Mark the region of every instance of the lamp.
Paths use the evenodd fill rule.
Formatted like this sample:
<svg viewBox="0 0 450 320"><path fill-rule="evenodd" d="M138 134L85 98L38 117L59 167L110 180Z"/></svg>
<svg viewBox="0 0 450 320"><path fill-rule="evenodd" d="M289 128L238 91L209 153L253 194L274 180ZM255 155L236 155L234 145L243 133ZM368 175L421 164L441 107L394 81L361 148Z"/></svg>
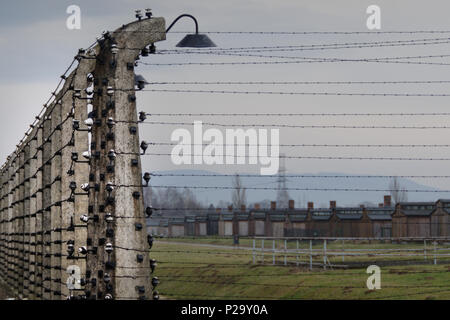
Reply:
<svg viewBox="0 0 450 320"><path fill-rule="evenodd" d="M216 47L213 41L205 34L198 34L198 23L195 17L191 15L187 14L182 14L173 21L171 25L167 28L166 33L170 30L177 21L183 17L188 17L194 20L195 26L196 26L196 30L195 34L187 34L175 47L186 47L199 48Z"/></svg>

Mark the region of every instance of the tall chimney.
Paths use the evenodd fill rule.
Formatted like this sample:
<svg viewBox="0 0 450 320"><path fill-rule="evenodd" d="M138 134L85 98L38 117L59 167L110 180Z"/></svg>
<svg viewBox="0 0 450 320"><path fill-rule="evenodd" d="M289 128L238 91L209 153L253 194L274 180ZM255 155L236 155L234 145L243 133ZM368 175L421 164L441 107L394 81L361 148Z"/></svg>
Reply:
<svg viewBox="0 0 450 320"><path fill-rule="evenodd" d="M246 211L246 205L244 204L242 205L241 206L241 211L244 212Z"/></svg>
<svg viewBox="0 0 450 320"><path fill-rule="evenodd" d="M385 195L384 198L384 207L391 207L391 196L389 195Z"/></svg>
<svg viewBox="0 0 450 320"><path fill-rule="evenodd" d="M255 203L254 206L254 207L256 210L260 210L260 204L259 203Z"/></svg>
<svg viewBox="0 0 450 320"><path fill-rule="evenodd" d="M307 205L308 209L313 209L314 207L314 203L312 202L308 202Z"/></svg>
<svg viewBox="0 0 450 320"><path fill-rule="evenodd" d="M293 200L289 200L289 209L292 210L295 208L295 201Z"/></svg>
<svg viewBox="0 0 450 320"><path fill-rule="evenodd" d="M271 201L270 205L270 209L272 210L276 210L276 202L275 201Z"/></svg>
<svg viewBox="0 0 450 320"><path fill-rule="evenodd" d="M330 209L336 208L336 201L330 201Z"/></svg>

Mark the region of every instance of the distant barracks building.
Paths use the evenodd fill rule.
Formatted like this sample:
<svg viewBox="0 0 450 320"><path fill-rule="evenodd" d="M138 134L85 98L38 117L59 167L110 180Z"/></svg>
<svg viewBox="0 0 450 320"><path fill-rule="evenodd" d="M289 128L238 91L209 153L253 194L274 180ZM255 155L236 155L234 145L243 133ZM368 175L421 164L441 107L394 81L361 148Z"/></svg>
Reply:
<svg viewBox="0 0 450 320"><path fill-rule="evenodd" d="M243 206L237 210L229 207L224 211L217 209L188 212L187 214L157 221L150 219L146 222L149 234L172 237L199 236L233 236L237 235L243 237L263 236L272 237L324 237L367 238L405 238L450 237L450 200L441 199L435 202L403 202L392 205L390 196L384 196L384 202L377 207L338 207L335 201L330 201L330 208L314 208L314 203L308 202L307 208L296 208L293 200L289 200L289 207L285 209L277 209L276 202L271 202L270 209L261 209L257 203L253 209L248 210Z"/></svg>

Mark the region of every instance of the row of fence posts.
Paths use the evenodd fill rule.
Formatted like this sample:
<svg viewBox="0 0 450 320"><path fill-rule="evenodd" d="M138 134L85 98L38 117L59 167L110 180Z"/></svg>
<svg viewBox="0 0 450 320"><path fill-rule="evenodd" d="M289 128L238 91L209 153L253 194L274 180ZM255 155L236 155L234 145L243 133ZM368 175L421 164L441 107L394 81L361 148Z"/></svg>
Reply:
<svg viewBox="0 0 450 320"><path fill-rule="evenodd" d="M284 254L283 261L283 265L288 266L288 252L287 239L279 239L284 242L283 251L277 250L277 239L261 239L261 247L260 249L256 247L257 239L253 239L252 246L252 261L255 265L258 261L258 251L261 251L259 262L264 265L265 261L265 253L267 252L272 253L272 265L276 265L276 256L280 253ZM327 243L327 239L322 239L323 243L322 255L323 259L322 267L325 271L327 267L332 265L328 258ZM310 239L312 240L307 240L309 243L309 269L313 270L313 256L317 256L313 249L313 241L319 241ZM299 255L301 255L300 248L300 243L301 239L292 239L288 241L296 241L296 246L295 265L299 267L300 263ZM433 264L436 265L437 263L438 250L436 241L433 241ZM423 252L424 260L427 261L429 256L429 252L426 239L423 240L424 247ZM340 253L343 263L345 263L346 250L345 249L345 240L341 239L342 247L342 252ZM272 241L272 249L265 249L265 241Z"/></svg>

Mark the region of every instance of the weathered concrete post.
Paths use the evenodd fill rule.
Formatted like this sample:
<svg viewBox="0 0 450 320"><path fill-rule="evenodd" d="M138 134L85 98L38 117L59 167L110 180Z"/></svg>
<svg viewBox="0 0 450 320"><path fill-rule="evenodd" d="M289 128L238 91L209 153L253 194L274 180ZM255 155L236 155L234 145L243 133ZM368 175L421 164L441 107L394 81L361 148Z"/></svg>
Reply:
<svg viewBox="0 0 450 320"><path fill-rule="evenodd" d="M61 140L61 123L62 119L61 112L62 107L60 102L61 92L57 96L51 114L51 157L49 166L50 168L50 186L47 186L51 193L51 206L50 210L51 220L50 248L51 256L51 281L50 286L52 299L61 299L61 220L62 216L61 205L61 167L62 163L61 156L61 149L62 145Z"/></svg>
<svg viewBox="0 0 450 320"><path fill-rule="evenodd" d="M36 299L36 264L37 260L36 258L37 254L36 249L36 222L37 200L37 138L38 130L35 125L30 135L32 137L29 142L29 151L30 155L29 159L30 174L30 178L29 182L30 186L29 221L29 230L30 234L29 241L29 278L28 299Z"/></svg>
<svg viewBox="0 0 450 320"><path fill-rule="evenodd" d="M151 295L148 248L144 214L141 165L139 154L139 132L137 124L134 65L142 49L151 44L165 39L165 23L163 18L151 18L130 23L110 34L105 34L105 40L101 41L101 47L94 73L95 80L93 110L95 117L92 131L90 184L98 185L98 191L89 196L89 204L93 211L90 215L99 217L88 224L88 242L87 269L91 276L86 294L95 299L148 299ZM114 149L117 155L115 159L110 159L107 154ZM112 247L113 251L104 249ZM114 219L106 219L107 216Z"/></svg>
<svg viewBox="0 0 450 320"><path fill-rule="evenodd" d="M23 255L24 259L23 274L23 294L24 298L29 298L30 276L30 198L31 194L30 175L30 149L29 140L27 137L27 143L24 148L24 209L23 213L24 219L23 221L24 225L24 234Z"/></svg>
<svg viewBox="0 0 450 320"><path fill-rule="evenodd" d="M35 164L36 168L36 197L35 201L36 203L35 220L36 240L35 253L36 251L35 280L35 294L36 298L43 298L43 254L44 250L43 235L43 222L42 224L43 200L42 183L43 149L42 145L43 141L43 120L40 120L37 126L37 130L36 149L37 151Z"/></svg>
<svg viewBox="0 0 450 320"><path fill-rule="evenodd" d="M17 235L18 263L17 269L18 275L18 289L19 297L23 297L24 283L24 165L25 157L24 150L19 151L18 163L19 167L18 174L18 194L17 205L18 209L17 216L17 227L16 231Z"/></svg>
<svg viewBox="0 0 450 320"><path fill-rule="evenodd" d="M13 289L15 294L19 294L19 257L19 241L18 228L19 230L18 218L20 214L19 207L19 156L17 153L13 163L13 177L12 175L13 183L13 196L12 201L13 213L12 217L13 221L12 223L13 245L13 263L11 264L13 269Z"/></svg>
<svg viewBox="0 0 450 320"><path fill-rule="evenodd" d="M48 300L52 298L51 291L51 222L51 191L48 187L51 182L51 169L50 165L51 149L51 139L50 135L51 129L51 116L48 109L44 115L43 124L43 151L42 184L43 193L42 202L43 207L42 216L43 240L43 299Z"/></svg>

